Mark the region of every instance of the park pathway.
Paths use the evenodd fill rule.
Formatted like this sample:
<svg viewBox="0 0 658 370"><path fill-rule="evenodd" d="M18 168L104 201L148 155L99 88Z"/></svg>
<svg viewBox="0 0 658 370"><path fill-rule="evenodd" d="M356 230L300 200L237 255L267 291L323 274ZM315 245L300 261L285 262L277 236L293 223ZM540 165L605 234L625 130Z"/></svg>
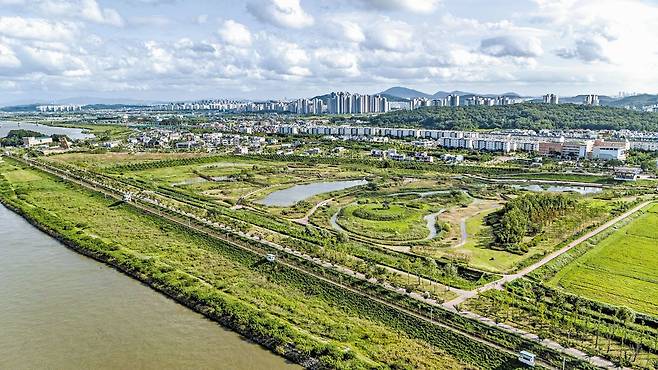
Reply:
<svg viewBox="0 0 658 370"><path fill-rule="evenodd" d="M483 292L493 289L502 290L505 283L518 279L534 271L549 262L570 250L581 243L597 235L612 226L637 212L654 201L652 200L647 200L621 215L611 220L571 242L562 248L549 254L537 262L524 268L518 272L514 274L505 275L500 279L473 290L465 292L458 297L443 304L446 308L453 308L467 300L474 297Z"/></svg>

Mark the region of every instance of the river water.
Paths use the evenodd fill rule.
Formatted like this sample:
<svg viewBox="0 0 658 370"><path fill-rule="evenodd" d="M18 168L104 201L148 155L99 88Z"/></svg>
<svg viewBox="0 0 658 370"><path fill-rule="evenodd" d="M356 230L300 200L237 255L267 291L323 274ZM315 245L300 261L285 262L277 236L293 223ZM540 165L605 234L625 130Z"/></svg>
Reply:
<svg viewBox="0 0 658 370"><path fill-rule="evenodd" d="M35 228L17 215L0 205L0 369L290 369L298 367L257 345L243 340L239 335L226 329L109 267L71 251L57 241Z"/></svg>
<svg viewBox="0 0 658 370"><path fill-rule="evenodd" d="M78 128L60 127L48 126L40 124L28 123L22 123L6 121L0 121L0 138L5 137L12 130L16 130L21 129L39 132L45 136L49 136L53 134L66 135L73 140L93 138L94 134L89 134L83 133L83 129Z"/></svg>

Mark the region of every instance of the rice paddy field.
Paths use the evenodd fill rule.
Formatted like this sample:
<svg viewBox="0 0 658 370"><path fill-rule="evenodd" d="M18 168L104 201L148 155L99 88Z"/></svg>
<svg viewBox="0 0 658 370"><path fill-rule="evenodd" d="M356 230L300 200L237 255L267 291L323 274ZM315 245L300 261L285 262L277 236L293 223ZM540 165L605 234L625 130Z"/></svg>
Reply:
<svg viewBox="0 0 658 370"><path fill-rule="evenodd" d="M634 310L658 316L658 204L654 203L641 216L604 239L588 252L564 268L549 281L549 285L562 288L571 293L615 305L626 306Z"/></svg>

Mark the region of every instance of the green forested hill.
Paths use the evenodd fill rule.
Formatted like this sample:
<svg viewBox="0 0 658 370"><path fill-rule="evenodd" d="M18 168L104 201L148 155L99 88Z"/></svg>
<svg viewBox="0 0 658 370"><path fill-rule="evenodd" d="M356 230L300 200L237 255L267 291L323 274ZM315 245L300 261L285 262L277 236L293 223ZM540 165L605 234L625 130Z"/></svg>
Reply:
<svg viewBox="0 0 658 370"><path fill-rule="evenodd" d="M606 129L653 130L658 130L658 113L648 113L610 107L597 107L569 104L554 105L529 103L504 106L470 106L453 108L447 107L433 107L423 108L411 111L397 111L388 113L370 118L370 125L380 126L399 127L404 126L435 129L458 129L462 130L512 128L517 129Z"/></svg>

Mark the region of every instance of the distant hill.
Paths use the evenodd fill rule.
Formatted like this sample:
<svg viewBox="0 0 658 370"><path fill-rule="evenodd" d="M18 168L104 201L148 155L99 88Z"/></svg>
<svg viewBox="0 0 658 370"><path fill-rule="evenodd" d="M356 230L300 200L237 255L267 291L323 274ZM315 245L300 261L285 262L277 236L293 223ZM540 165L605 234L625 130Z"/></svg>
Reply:
<svg viewBox="0 0 658 370"><path fill-rule="evenodd" d="M0 108L0 111L5 112L16 112L14 113L23 112L32 112L36 111L36 108L37 104L30 104L28 105L17 105L4 107Z"/></svg>
<svg viewBox="0 0 658 370"><path fill-rule="evenodd" d="M138 106L150 105L155 104L162 104L162 102L150 101L134 99L122 98L110 98L88 97L74 97L70 98L60 99L48 104L63 104L86 105L105 105L110 106L115 105Z"/></svg>
<svg viewBox="0 0 658 370"><path fill-rule="evenodd" d="M399 87L393 87L381 92L380 94L385 95L406 99L411 99L420 97L425 98L433 98L433 95L432 95L416 90L397 86Z"/></svg>
<svg viewBox="0 0 658 370"><path fill-rule="evenodd" d="M519 94L513 92L509 92L501 94L482 94L457 90L451 91L438 91L433 94L429 94L416 90L399 86L397 87L390 88L380 93L389 96L393 96L407 100L415 98L442 99L450 95L457 95L466 98L474 96L492 97L505 96L516 98L521 97Z"/></svg>
<svg viewBox="0 0 658 370"><path fill-rule="evenodd" d="M638 108L644 106L658 104L658 95L648 94L639 94L641 95L630 96L619 99L613 100L605 104L601 102L602 105L606 105L618 107L634 107Z"/></svg>

